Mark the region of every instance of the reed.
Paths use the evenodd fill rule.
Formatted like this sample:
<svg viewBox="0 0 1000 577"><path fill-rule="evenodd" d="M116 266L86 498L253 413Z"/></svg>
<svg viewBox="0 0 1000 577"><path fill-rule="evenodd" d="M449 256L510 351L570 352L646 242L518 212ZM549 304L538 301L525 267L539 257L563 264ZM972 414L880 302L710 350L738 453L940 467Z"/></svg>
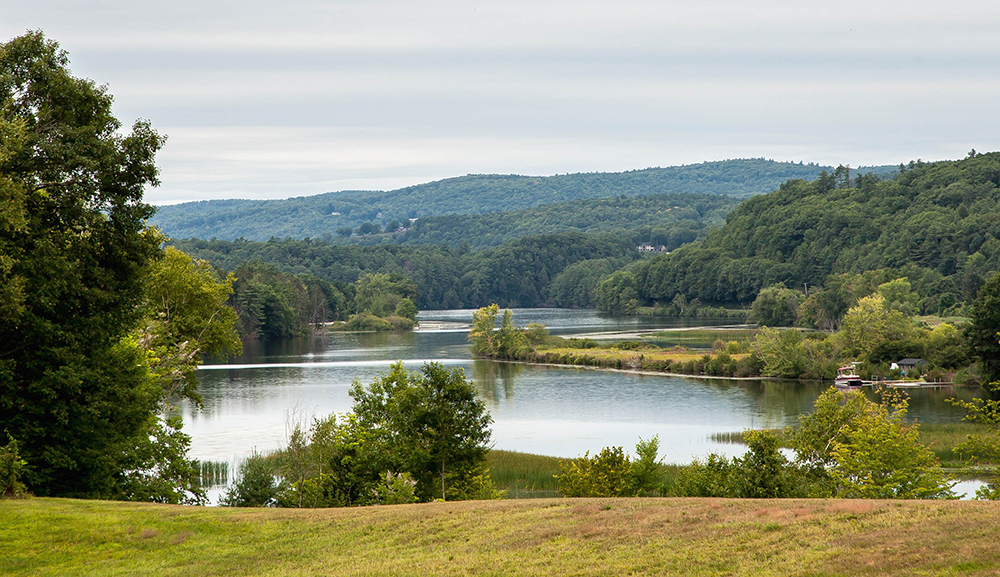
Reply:
<svg viewBox="0 0 1000 577"><path fill-rule="evenodd" d="M202 487L210 487L223 486L228 484L229 474L229 463L222 461L203 461L195 460L193 464L199 473L199 482Z"/></svg>
<svg viewBox="0 0 1000 577"><path fill-rule="evenodd" d="M534 498L558 496L558 484L554 476L560 473L560 464L565 459L526 453L498 450L491 450L486 458L492 479L498 488L508 492L508 498Z"/></svg>

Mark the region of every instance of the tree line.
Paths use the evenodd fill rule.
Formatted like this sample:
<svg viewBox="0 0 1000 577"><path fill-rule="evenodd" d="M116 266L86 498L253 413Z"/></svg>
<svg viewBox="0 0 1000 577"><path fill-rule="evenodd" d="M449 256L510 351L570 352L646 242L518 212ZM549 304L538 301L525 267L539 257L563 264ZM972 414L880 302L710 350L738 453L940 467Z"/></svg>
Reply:
<svg viewBox="0 0 1000 577"><path fill-rule="evenodd" d="M632 239L612 234L563 233L524 238L508 242L496 248L474 251L467 247L382 245L369 247L336 245L310 240L231 241L194 239L171 241L172 245L197 258L205 260L224 270L235 270L247 262L258 261L276 266L284 273L309 275L330 283L352 283L366 274L398 274L411 279L417 288L416 303L420 309L433 309L475 307L495 302L514 307L531 307L551 303L569 302L572 297L553 299L552 289L558 278L570 265L594 260L609 259L616 264L631 262L641 257ZM557 285L566 288L566 280Z"/></svg>

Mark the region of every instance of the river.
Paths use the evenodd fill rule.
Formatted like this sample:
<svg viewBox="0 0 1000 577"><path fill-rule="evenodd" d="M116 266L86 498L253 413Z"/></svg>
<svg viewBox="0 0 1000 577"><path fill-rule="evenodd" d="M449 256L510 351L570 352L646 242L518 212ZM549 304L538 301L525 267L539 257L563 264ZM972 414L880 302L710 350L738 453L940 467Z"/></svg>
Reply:
<svg viewBox="0 0 1000 577"><path fill-rule="evenodd" d="M263 344L249 342L242 357L202 366L199 372L204 409L183 405L184 430L192 436L191 456L195 459L236 462L254 450L266 452L286 443L291 422L308 422L312 417L351 411L349 388L355 379L367 384L397 359L413 370L430 361L461 367L473 381L494 420L493 439L495 448L572 458L613 444L631 450L638 440L658 435L665 463L685 463L714 451L731 456L743 453L744 447L711 441L712 433L794 424L829 384L749 380L726 380L644 375L590 369L513 364L471 359L466 328L396 333L342 333ZM707 324L705 319L609 318L588 310L514 309L514 323L541 322L556 334L601 337L642 330ZM957 421L962 413L945 401L957 392L950 390L911 391L911 417L924 422ZM423 311L418 318L429 326L471 322L471 310Z"/></svg>

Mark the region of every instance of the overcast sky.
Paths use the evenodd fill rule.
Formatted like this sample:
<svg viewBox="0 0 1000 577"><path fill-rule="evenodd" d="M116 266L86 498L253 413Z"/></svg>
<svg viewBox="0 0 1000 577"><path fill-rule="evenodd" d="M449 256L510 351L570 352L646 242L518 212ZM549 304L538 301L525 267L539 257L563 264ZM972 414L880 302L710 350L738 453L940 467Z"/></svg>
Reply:
<svg viewBox="0 0 1000 577"><path fill-rule="evenodd" d="M1000 2L854 1L520 1L272 1L0 0L0 35L4 40L38 28L69 52L74 73L108 85L115 98L115 114L126 124L144 117L170 139L159 156L162 185L146 195L157 204L212 198L280 198L347 189L389 189L467 173L549 174L621 170L750 157L856 166L965 157L969 150L1000 151Z"/></svg>

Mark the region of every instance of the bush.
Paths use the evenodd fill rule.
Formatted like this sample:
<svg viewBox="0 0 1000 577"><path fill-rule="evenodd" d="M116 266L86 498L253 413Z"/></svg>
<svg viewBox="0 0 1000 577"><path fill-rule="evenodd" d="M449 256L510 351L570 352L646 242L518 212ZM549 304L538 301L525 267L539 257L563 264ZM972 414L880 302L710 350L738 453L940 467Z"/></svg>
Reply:
<svg viewBox="0 0 1000 577"><path fill-rule="evenodd" d="M393 330L407 330L411 329L415 326L416 322L412 319L395 315L391 315L383 319L390 324Z"/></svg>
<svg viewBox="0 0 1000 577"><path fill-rule="evenodd" d="M415 503L418 499L415 492L417 482L412 479L409 473L394 474L390 471L387 471L384 481L380 484L372 491L375 498L375 505L383 504L388 505Z"/></svg>
<svg viewBox="0 0 1000 577"><path fill-rule="evenodd" d="M658 475L659 463L656 459L659 441L657 436L648 441L639 441L636 448L638 458L633 463L620 447L606 447L597 455L590 457L588 452L582 457L560 464L562 473L556 477L559 484L559 490L565 497L619 497L643 495L655 489L658 483Z"/></svg>
<svg viewBox="0 0 1000 577"><path fill-rule="evenodd" d="M279 488L274 475L274 466L267 457L254 451L240 466L238 480L227 492L220 501L220 505L232 507L259 507L275 505L279 492Z"/></svg>
<svg viewBox="0 0 1000 577"><path fill-rule="evenodd" d="M17 441L7 432L8 444L0 449L0 498L13 498L25 495L26 487L20 480L27 464L20 456Z"/></svg>
<svg viewBox="0 0 1000 577"><path fill-rule="evenodd" d="M359 313L352 316L345 325L346 330L357 331L386 331L393 330L394 326L390 322L386 320L368 313Z"/></svg>

